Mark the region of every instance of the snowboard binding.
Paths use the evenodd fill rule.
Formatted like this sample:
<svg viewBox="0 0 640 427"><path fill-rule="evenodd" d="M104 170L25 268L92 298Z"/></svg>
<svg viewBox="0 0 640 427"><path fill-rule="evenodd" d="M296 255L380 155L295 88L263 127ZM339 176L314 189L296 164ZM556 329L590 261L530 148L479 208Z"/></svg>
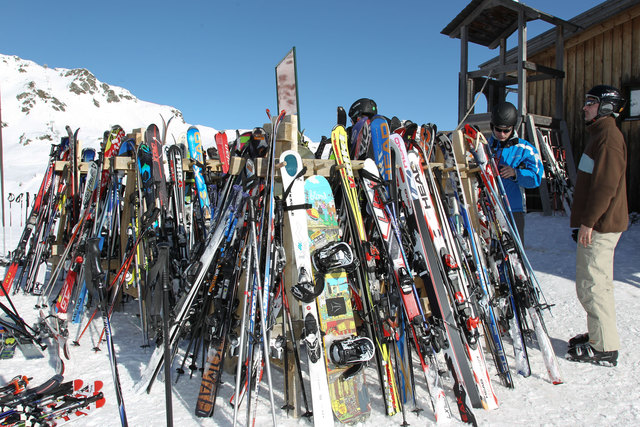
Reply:
<svg viewBox="0 0 640 427"><path fill-rule="evenodd" d="M359 264L350 246L345 242L330 242L330 243L321 248L316 250L312 255L312 261L315 268L319 273L326 274L337 269L343 269L349 272L353 271Z"/></svg>
<svg viewBox="0 0 640 427"><path fill-rule="evenodd" d="M308 304L313 302L324 290L324 280L321 278L316 278L315 283L311 276L303 266L299 269L298 283L291 287L291 294L297 299Z"/></svg>
<svg viewBox="0 0 640 427"><path fill-rule="evenodd" d="M342 366L368 362L375 355L375 348L373 342L370 338L362 336L361 337L349 336L349 337L337 340L331 343L329 351L330 359L335 365Z"/></svg>
<svg viewBox="0 0 640 427"><path fill-rule="evenodd" d="M320 339L319 331L316 319L312 314L308 313L305 317L304 324L304 334L303 341L305 345L307 350L308 356L312 363L316 363L320 358L321 354Z"/></svg>

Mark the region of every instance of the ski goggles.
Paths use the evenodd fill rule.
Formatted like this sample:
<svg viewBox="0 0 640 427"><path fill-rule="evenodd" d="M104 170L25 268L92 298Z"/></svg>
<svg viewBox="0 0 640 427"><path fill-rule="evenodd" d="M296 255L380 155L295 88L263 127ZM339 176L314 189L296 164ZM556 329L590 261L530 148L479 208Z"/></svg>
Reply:
<svg viewBox="0 0 640 427"><path fill-rule="evenodd" d="M513 129L513 127L508 127L504 128L502 127L494 126L493 128L494 132L498 133L502 133L506 134L511 132Z"/></svg>
<svg viewBox="0 0 640 427"><path fill-rule="evenodd" d="M596 104L600 102L599 101L597 98L589 97L585 100L584 106L588 107Z"/></svg>

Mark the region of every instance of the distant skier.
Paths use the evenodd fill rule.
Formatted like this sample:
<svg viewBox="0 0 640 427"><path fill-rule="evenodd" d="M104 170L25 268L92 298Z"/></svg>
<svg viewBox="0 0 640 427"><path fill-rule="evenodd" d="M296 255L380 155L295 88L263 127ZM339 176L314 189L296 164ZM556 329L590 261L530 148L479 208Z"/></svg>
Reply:
<svg viewBox="0 0 640 427"><path fill-rule="evenodd" d="M518 113L516 107L507 101L493 107L490 126L493 133L489 139L489 143L503 181L507 196L521 241L524 245L524 235L526 206L524 188L537 188L540 184L544 169L538 152L534 146L524 139L519 138L515 129L518 119Z"/></svg>
<svg viewBox="0 0 640 427"><path fill-rule="evenodd" d="M587 142L579 164L570 223L571 227L578 228L576 260L576 290L578 298L587 314L587 332L569 339L568 360L617 366L618 352L620 345L616 324L613 278L613 266L614 252L621 234L628 227L628 211L626 181L627 148L622 134L616 125L615 119L622 110L625 102L618 89L604 85L597 85L587 92L583 109L586 128Z"/></svg>

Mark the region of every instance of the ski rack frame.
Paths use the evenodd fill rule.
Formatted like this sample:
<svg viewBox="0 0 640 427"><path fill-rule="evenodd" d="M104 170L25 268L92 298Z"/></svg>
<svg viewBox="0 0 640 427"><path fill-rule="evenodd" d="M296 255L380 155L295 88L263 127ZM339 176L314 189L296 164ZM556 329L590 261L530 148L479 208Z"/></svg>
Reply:
<svg viewBox="0 0 640 427"><path fill-rule="evenodd" d="M277 136L276 156L287 149L298 151L297 117L293 116L285 116ZM303 159L303 164L307 169L304 177L318 175L329 177L339 168L334 160L320 159ZM125 156L104 159L102 168L106 170L112 169L134 174L136 170L135 160ZM286 373L291 389L291 395L294 417L301 417L304 411L302 411L299 391L301 386L293 368ZM245 167L245 159L238 157L230 157L229 175L239 175ZM298 336L302 327L302 316L300 308L294 305L290 308L295 331ZM480 172L480 168L471 166L467 163L459 163L458 167L462 174L463 181L468 182L468 176ZM62 246L59 235L57 240L53 245L50 261L53 268L59 260ZM206 159L203 169L215 172L222 172L222 162L217 159ZM256 162L256 175L264 178L267 174L268 163L266 158L258 158ZM144 139L144 129L139 128L126 135L125 140L133 139L138 146ZM288 284L297 281L293 269L286 269L284 278L286 290L289 294ZM463 149L463 139L461 131L455 132L452 139L455 149ZM438 168L446 172L442 158L437 158L432 162L422 167L434 169ZM283 240L287 259L294 259L292 245L288 238ZM364 168L364 161L351 160L354 175L359 176L359 170ZM71 160L55 162L55 171L59 172L70 166ZM86 174L90 163L77 161L78 174ZM125 198L135 190L133 179L127 179ZM196 160L183 158L182 162L184 171L190 170ZM112 260L107 268L117 270L120 266L119 260ZM470 210L473 225L477 226L477 217L474 210ZM279 359L273 359L272 363L281 369L285 368ZM137 298L137 290L133 289L124 291ZM279 167L284 166L276 164L276 178L280 181ZM268 133L272 128L272 123L268 123L263 126ZM121 221L129 221L129 215L125 212ZM285 228L289 227L288 218L285 217L284 224ZM121 243L123 249L126 245L126 234ZM466 195L470 200L474 200L471 192ZM296 301L290 294L289 301ZM275 324L276 329L281 325ZM286 350L292 352L291 347ZM465 192L468 191L465 184ZM457 132L461 134L456 137ZM64 217L59 220L64 221Z"/></svg>

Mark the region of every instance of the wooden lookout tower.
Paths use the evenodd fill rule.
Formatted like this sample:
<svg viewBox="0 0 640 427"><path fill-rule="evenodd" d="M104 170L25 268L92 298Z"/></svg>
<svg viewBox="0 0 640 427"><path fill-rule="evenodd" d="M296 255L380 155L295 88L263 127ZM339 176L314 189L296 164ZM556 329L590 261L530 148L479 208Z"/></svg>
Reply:
<svg viewBox="0 0 640 427"><path fill-rule="evenodd" d="M484 132L488 131L492 107L505 100L508 92L517 92L517 107L520 119L519 133L533 143L542 155L539 138L553 135L553 139L568 153L566 165L566 171L571 182L575 182L575 169L571 154L571 148L564 116L563 92L564 70L564 34L577 31L579 27L572 23L535 9L517 1L511 0L472 0L440 33L461 40L459 84L458 122L475 124ZM541 20L555 26L555 67L550 67L537 64L527 59L527 22ZM555 106L552 117L537 115L527 111L527 83L552 80L555 93ZM492 49L499 48L498 61L490 61L474 71L469 71L468 54L470 42ZM489 112L476 114L474 110L474 99L481 91L486 98ZM542 208L546 214L551 214L551 209L546 185L540 185L540 193ZM517 55L507 55L507 40L515 31L517 35Z"/></svg>

